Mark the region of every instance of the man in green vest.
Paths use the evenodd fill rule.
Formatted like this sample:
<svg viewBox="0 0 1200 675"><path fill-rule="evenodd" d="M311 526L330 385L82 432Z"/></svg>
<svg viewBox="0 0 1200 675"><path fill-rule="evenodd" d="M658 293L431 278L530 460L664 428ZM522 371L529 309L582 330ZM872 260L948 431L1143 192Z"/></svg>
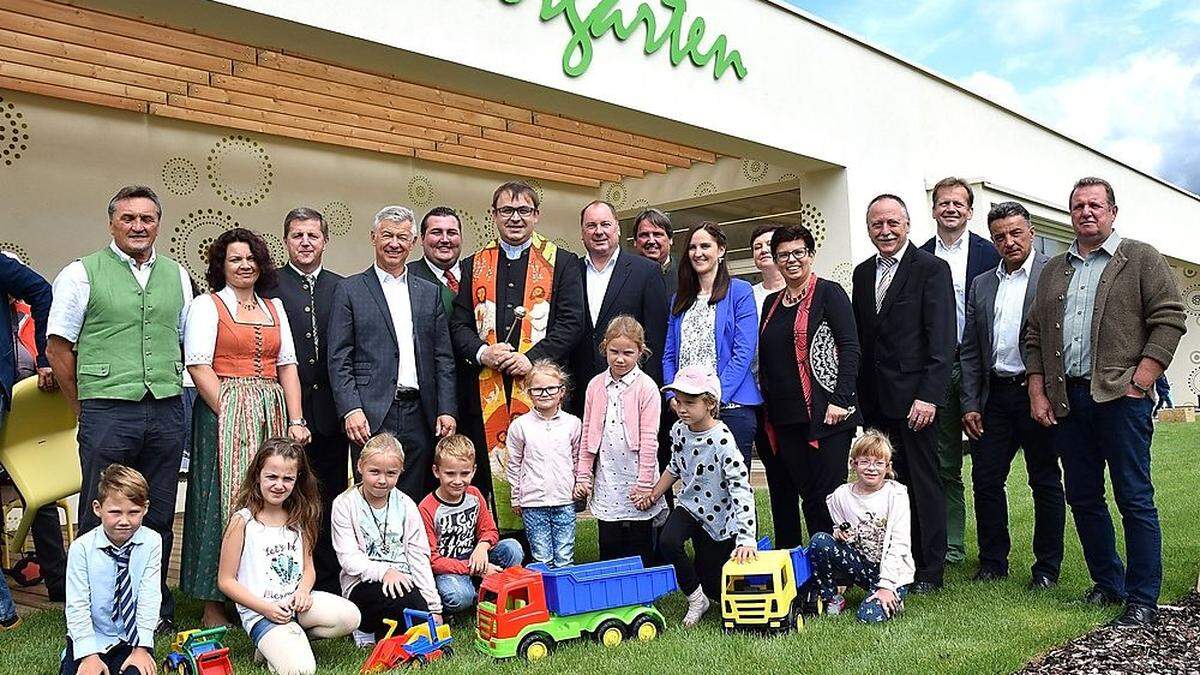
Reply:
<svg viewBox="0 0 1200 675"><path fill-rule="evenodd" d="M82 534L99 524L92 508L101 471L117 462L140 471L150 485L150 499L144 523L162 536L162 600L158 633L173 632L174 601L166 584L179 473L186 430L183 423L181 338L183 318L192 295L188 272L174 260L156 254L154 247L163 210L156 194L146 186L127 186L118 191L108 204L110 245L69 264L54 281L54 298L48 323L47 355L61 389L78 413L78 440L83 479L79 502L79 529Z"/></svg>

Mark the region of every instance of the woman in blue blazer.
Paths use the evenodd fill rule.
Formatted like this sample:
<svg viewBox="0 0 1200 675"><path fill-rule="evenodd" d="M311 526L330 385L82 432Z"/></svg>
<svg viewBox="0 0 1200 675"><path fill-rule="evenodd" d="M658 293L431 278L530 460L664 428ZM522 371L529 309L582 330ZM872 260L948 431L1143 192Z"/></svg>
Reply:
<svg viewBox="0 0 1200 675"><path fill-rule="evenodd" d="M756 409L763 401L751 369L758 342L758 314L751 284L730 277L725 260L727 238L717 223L705 221L691 227L686 234L687 249L678 269L678 290L672 299L663 358L664 383L673 382L676 373L685 366L700 365L711 369L718 375L721 386L721 418L731 430L749 470L756 429Z"/></svg>

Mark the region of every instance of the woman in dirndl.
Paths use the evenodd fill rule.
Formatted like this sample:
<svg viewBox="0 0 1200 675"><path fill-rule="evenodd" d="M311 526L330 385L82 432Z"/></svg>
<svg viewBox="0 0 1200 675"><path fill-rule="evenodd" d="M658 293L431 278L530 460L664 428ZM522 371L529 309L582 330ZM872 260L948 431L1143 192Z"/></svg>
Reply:
<svg viewBox="0 0 1200 675"><path fill-rule="evenodd" d="M862 416L857 412L856 385L860 349L852 306L845 290L835 282L819 278L813 270L816 242L810 231L802 225L786 225L774 230L771 241L772 254L785 282L784 288L764 298L759 339L759 383L764 397L763 423L759 425L757 451L766 472L778 549L792 548L802 544L801 512L810 537L817 532L831 532L833 526L825 498L846 481L851 440Z"/></svg>
<svg viewBox="0 0 1200 675"><path fill-rule="evenodd" d="M260 236L240 227L222 233L209 248L206 279L213 292L197 297L191 304L185 321L184 340L185 364L199 394L193 413L192 443L185 514L180 589L204 602L203 627L229 624L224 608L225 597L217 590L217 572L222 533L231 515L230 508L243 475L264 439L285 434L298 443L307 443L310 435L301 411L301 395L292 336L281 300L260 298L260 291L274 286L275 270L267 246Z"/></svg>

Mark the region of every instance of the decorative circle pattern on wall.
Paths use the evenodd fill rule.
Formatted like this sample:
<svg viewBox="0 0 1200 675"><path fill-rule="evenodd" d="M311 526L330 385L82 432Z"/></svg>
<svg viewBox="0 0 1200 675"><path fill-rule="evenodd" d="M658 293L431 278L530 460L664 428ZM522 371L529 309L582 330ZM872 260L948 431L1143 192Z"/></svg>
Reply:
<svg viewBox="0 0 1200 675"><path fill-rule="evenodd" d="M631 208L640 209L645 209L649 207L649 203L648 199L644 198L639 198L630 204Z"/></svg>
<svg viewBox="0 0 1200 675"><path fill-rule="evenodd" d="M628 197L628 190L626 186L620 183L608 183L604 190L604 199L618 208L622 208Z"/></svg>
<svg viewBox="0 0 1200 675"><path fill-rule="evenodd" d="M536 180L530 179L525 181L534 189L538 197L539 203L540 204L544 203L546 198L544 188L540 182Z"/></svg>
<svg viewBox="0 0 1200 675"><path fill-rule="evenodd" d="M199 170L191 161L183 157L172 157L165 161L161 170L161 180L167 191L178 196L188 196L198 187L199 179Z"/></svg>
<svg viewBox="0 0 1200 675"><path fill-rule="evenodd" d="M1189 387L1194 394L1200 397L1200 368L1195 368L1189 376L1188 383Z"/></svg>
<svg viewBox="0 0 1200 675"><path fill-rule="evenodd" d="M0 125L0 156L5 166L11 166L16 161L22 158L22 154L28 149L29 135L28 124L22 112L17 109L15 104L0 97L0 111L3 115Z"/></svg>
<svg viewBox="0 0 1200 675"><path fill-rule="evenodd" d="M797 174L790 172L781 175L777 182L784 182L800 180Z"/></svg>
<svg viewBox="0 0 1200 675"><path fill-rule="evenodd" d="M838 282L848 293L852 287L853 265L848 262L841 262L836 265L832 273L832 280Z"/></svg>
<svg viewBox="0 0 1200 675"><path fill-rule="evenodd" d="M353 215L351 210L346 202L340 200L336 200L325 204L322 208L321 212L332 235L339 236L346 236L350 231L353 224Z"/></svg>
<svg viewBox="0 0 1200 675"><path fill-rule="evenodd" d="M1182 295L1186 310L1194 316L1200 317L1200 284L1196 284L1189 287L1183 291Z"/></svg>
<svg viewBox="0 0 1200 675"><path fill-rule="evenodd" d="M710 181L705 181L699 182L694 191L694 196L699 197L715 194L717 191L717 186Z"/></svg>
<svg viewBox="0 0 1200 675"><path fill-rule="evenodd" d="M757 183L766 178L770 166L765 162L758 160L742 159L742 173L747 180Z"/></svg>
<svg viewBox="0 0 1200 675"><path fill-rule="evenodd" d="M820 210L811 204L806 203L801 206L800 212L802 224L809 229L813 235L818 250L822 246L828 231L826 220Z"/></svg>
<svg viewBox="0 0 1200 675"><path fill-rule="evenodd" d="M262 232L257 232L263 239L267 246L271 256L273 265L277 267L284 264L290 259L285 245L280 236L274 233Z"/></svg>
<svg viewBox="0 0 1200 675"><path fill-rule="evenodd" d="M1189 356L1191 363L1196 365L1200 365L1200 350L1192 352Z"/></svg>
<svg viewBox="0 0 1200 675"><path fill-rule="evenodd" d="M1182 270L1183 276L1186 278L1193 278L1197 276L1198 270L1196 267L1189 266L1185 266Z"/></svg>
<svg viewBox="0 0 1200 675"><path fill-rule="evenodd" d="M410 179L407 190L409 199L414 206L420 208L427 207L433 203L435 195L432 182L428 177L421 175L415 175Z"/></svg>
<svg viewBox="0 0 1200 675"><path fill-rule="evenodd" d="M265 148L258 142L246 136L235 135L223 137L214 144L208 156L206 169L210 185L219 197L231 205L241 207L255 206L265 198L273 186L273 167Z"/></svg>
<svg viewBox="0 0 1200 675"><path fill-rule="evenodd" d="M207 267L207 252L209 247L222 232L240 225L232 216L219 210L209 209L200 209L184 215L171 238L170 256L186 267L199 284L203 284L205 271Z"/></svg>
<svg viewBox="0 0 1200 675"><path fill-rule="evenodd" d="M498 237L498 233L491 218L486 216L479 217L463 209L455 209L462 223L464 233L470 232L474 237L474 248L480 248L488 242Z"/></svg>
<svg viewBox="0 0 1200 675"><path fill-rule="evenodd" d="M27 249L17 243L10 241L0 241L0 251L11 253L17 256L23 263L27 264L31 261L31 257Z"/></svg>

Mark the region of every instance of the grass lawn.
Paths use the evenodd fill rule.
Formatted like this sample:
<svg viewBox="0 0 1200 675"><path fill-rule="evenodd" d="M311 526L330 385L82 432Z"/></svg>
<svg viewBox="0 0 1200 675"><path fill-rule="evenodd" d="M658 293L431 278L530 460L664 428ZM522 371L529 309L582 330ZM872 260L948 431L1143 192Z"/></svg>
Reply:
<svg viewBox="0 0 1200 675"><path fill-rule="evenodd" d="M659 604L670 625L657 642L623 645L609 651L592 642L579 641L562 646L547 660L530 666L518 660L494 663L471 648L473 615L451 621L458 648L453 658L429 667L433 673L516 672L547 673L655 673L671 671L733 671L749 667L762 672L1011 672L1040 654L1116 616L1118 608L1092 609L1077 601L1090 586L1070 516L1061 586L1036 596L1024 590L1031 561L1031 500L1019 458L1009 483L1014 550L1010 580L984 585L969 582L975 566L974 519L968 519L968 563L948 567L945 590L930 597L910 597L905 615L881 627L858 625L852 614L812 620L802 632L771 638L722 634L716 606L701 625L688 631L679 627L685 603L677 593ZM1170 603L1192 589L1200 563L1200 490L1196 490L1194 449L1200 445L1200 425L1163 425L1156 431L1153 468L1163 529L1164 577L1162 603ZM0 634L0 673L54 673L63 641L64 627L62 612L45 612L29 617L17 632ZM356 673L366 655L346 640L315 643L319 673ZM251 662L252 647L240 629L226 643L234 654L237 674L267 673ZM580 525L577 549L579 560L596 558L595 524L589 521ZM199 604L184 598L178 615L181 628L199 623ZM771 529L765 490L757 494L762 532ZM158 657L166 655L169 639L158 643ZM857 590L849 598L852 608L863 596Z"/></svg>

